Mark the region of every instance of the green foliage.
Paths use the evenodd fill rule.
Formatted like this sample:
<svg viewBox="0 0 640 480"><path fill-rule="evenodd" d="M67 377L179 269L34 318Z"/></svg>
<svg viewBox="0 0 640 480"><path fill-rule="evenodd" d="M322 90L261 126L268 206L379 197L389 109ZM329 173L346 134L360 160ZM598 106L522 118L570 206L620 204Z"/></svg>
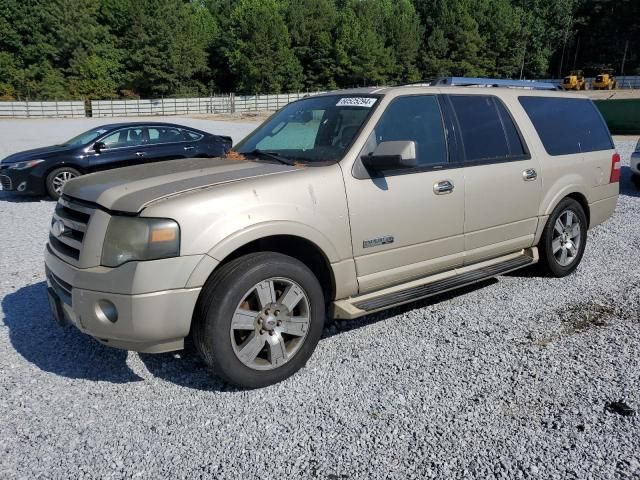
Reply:
<svg viewBox="0 0 640 480"><path fill-rule="evenodd" d="M233 75L239 92L246 93L293 91L301 88L302 68L291 48L291 41L281 5L277 0L240 0L232 11L226 46L224 50L229 65L229 69Z"/></svg>
<svg viewBox="0 0 640 480"><path fill-rule="evenodd" d="M201 95L216 91L233 91L251 94L410 82L442 75L456 75L525 78L557 76L579 67L593 74L596 67L608 65L620 71L624 59L626 74L640 72L640 2L636 0L99 0L0 0L0 99L42 99L142 97Z"/></svg>

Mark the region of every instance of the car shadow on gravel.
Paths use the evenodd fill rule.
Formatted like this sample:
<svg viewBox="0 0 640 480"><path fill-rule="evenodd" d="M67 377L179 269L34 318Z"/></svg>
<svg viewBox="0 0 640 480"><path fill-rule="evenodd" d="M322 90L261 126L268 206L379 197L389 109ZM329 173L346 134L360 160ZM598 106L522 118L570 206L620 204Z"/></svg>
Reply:
<svg viewBox="0 0 640 480"><path fill-rule="evenodd" d="M632 174L631 170L629 166L624 166L621 168L620 189L620 195L623 195L633 197L640 197L640 180L632 180Z"/></svg>
<svg viewBox="0 0 640 480"><path fill-rule="evenodd" d="M8 328L10 342L18 353L41 370L72 379L82 379L115 383L125 383L143 380L127 366L127 352L104 346L90 337L83 334L73 327L59 327L50 317L47 297L46 282L40 282L19 289L5 296L1 303L4 316L3 323Z"/></svg>
<svg viewBox="0 0 640 480"><path fill-rule="evenodd" d="M10 192L4 191L0 191L0 202L17 203L38 203L42 202L53 203L54 201L48 197L43 196L27 195L21 195Z"/></svg>

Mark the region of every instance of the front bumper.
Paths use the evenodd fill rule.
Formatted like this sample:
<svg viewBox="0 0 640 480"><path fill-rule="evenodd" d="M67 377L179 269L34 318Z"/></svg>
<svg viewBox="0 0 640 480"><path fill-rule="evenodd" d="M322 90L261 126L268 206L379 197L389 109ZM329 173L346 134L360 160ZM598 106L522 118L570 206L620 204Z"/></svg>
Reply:
<svg viewBox="0 0 640 480"><path fill-rule="evenodd" d="M19 193L40 195L44 193L44 181L42 177L36 173L34 169L16 170L3 167L5 168L0 168L0 184L2 190L11 191Z"/></svg>
<svg viewBox="0 0 640 480"><path fill-rule="evenodd" d="M142 352L157 353L181 349L184 344L184 339L189 333L193 312L202 287L186 288L194 262L198 264L200 257L181 257L156 261L127 264L114 269L99 267L87 269L78 269L63 261L47 249L45 256L48 286L56 293L65 321L72 324L81 331L110 346ZM159 290L136 293L113 293L123 290L138 292L142 283L146 283L150 287L163 287ZM157 277L160 271L166 272L162 279Z"/></svg>
<svg viewBox="0 0 640 480"><path fill-rule="evenodd" d="M632 154L630 161L630 167L632 172L636 175L640 175L640 152L636 152Z"/></svg>

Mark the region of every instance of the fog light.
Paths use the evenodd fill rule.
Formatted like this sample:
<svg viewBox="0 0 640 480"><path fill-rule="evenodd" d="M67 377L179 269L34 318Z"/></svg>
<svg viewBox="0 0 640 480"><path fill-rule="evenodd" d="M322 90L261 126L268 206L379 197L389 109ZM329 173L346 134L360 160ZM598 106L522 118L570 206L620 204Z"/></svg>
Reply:
<svg viewBox="0 0 640 480"><path fill-rule="evenodd" d="M109 321L107 322L115 323L118 319L118 313L117 309L113 303L104 299L100 299L96 304L95 309L95 313L98 319L104 322Z"/></svg>
<svg viewBox="0 0 640 480"><path fill-rule="evenodd" d="M19 192L23 192L25 191L27 186L27 182L25 180L18 185L17 189Z"/></svg>

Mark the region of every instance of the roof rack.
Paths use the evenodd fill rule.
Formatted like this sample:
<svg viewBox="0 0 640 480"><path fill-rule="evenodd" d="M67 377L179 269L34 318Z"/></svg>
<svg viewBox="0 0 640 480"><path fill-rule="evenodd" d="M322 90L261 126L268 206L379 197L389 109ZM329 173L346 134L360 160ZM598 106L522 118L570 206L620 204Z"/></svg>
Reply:
<svg viewBox="0 0 640 480"><path fill-rule="evenodd" d="M487 78L457 77L443 77L435 80L430 84L433 86L447 85L454 86L470 86L493 87L501 87L520 88L542 90L558 90L557 86L551 83L526 80L493 79Z"/></svg>

